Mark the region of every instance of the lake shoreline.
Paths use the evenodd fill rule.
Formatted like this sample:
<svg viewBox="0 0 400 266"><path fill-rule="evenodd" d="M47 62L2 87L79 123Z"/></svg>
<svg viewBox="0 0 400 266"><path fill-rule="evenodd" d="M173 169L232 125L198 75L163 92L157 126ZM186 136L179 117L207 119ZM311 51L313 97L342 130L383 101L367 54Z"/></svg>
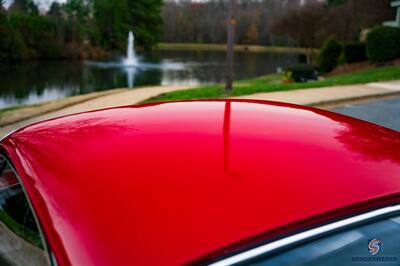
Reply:
<svg viewBox="0 0 400 266"><path fill-rule="evenodd" d="M142 52L137 53L138 63L135 67L123 65L123 57L105 61L81 61L73 60L51 61L33 61L7 64L3 64L0 68L0 75L2 79L0 83L0 109L27 104L35 104L63 98L69 96L107 90L114 88L136 88L145 86L174 85L202 85L223 83L225 79L226 63L226 56L224 52L207 51L201 52L185 50L181 51L172 50L164 51L160 50L151 55ZM276 73L277 69L283 69L300 61L299 55L294 54L260 53L245 53L237 52L235 56L235 79L239 80L252 78L272 73Z"/></svg>
<svg viewBox="0 0 400 266"><path fill-rule="evenodd" d="M123 57L123 51L111 51L102 49L98 47L87 47L83 48L79 48L79 51L76 55L68 57L42 58L34 56L29 56L18 59L10 59L0 60L1 63L35 62L64 62L68 61L72 62L79 61L93 60L97 61L110 60L117 57ZM307 55L312 52L315 54L319 54L319 49L310 49L297 47L271 46L255 45L234 45L234 52L263 53L290 54ZM149 52L166 51L214 51L225 52L228 47L224 44L207 44L185 43L159 43ZM138 47L137 51L145 52L142 48Z"/></svg>
<svg viewBox="0 0 400 266"><path fill-rule="evenodd" d="M310 49L295 47L270 46L254 45L235 45L234 49L236 53L237 52L265 53L276 53L303 54L307 54L312 53ZM227 48L225 44L206 44L184 43L159 43L156 48L156 50L176 50L199 51L226 51ZM314 49L313 52L315 53L319 53L319 49Z"/></svg>

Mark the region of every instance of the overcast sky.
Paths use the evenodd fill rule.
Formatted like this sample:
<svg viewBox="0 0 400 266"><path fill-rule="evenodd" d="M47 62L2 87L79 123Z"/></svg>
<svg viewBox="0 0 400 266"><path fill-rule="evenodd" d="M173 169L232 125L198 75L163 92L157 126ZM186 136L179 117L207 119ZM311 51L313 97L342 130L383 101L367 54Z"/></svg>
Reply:
<svg viewBox="0 0 400 266"><path fill-rule="evenodd" d="M66 2L66 0L32 0L41 8L48 8L50 6L51 2L57 1L58 2ZM6 0L5 3L6 3L6 7L7 7L14 1L12 0Z"/></svg>

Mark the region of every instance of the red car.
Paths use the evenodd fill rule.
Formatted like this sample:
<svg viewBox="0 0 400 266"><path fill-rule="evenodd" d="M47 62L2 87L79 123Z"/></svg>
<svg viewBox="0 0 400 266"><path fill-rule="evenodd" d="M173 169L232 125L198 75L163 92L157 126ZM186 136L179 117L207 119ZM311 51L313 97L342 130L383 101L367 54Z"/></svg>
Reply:
<svg viewBox="0 0 400 266"><path fill-rule="evenodd" d="M316 109L263 101L216 100L152 104L117 108L72 115L32 125L18 131L1 140L0 211L0 265L75 265L79 266L126 265L348 265L362 263L400 265L400 133L348 117Z"/></svg>

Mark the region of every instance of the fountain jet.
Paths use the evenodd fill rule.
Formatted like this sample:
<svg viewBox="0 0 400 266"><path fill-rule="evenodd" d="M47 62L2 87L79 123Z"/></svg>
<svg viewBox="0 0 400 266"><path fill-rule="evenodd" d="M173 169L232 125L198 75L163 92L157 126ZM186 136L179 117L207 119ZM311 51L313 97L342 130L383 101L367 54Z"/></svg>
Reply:
<svg viewBox="0 0 400 266"><path fill-rule="evenodd" d="M127 56L125 60L124 61L124 65L129 66L136 66L138 65L138 61L134 48L134 36L132 31L130 31L129 34L128 39Z"/></svg>

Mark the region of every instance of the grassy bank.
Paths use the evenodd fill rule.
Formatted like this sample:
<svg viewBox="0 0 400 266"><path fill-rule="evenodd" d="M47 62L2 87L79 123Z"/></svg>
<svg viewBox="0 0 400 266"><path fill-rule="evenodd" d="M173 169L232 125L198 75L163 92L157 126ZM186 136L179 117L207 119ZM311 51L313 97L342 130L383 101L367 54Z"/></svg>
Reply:
<svg viewBox="0 0 400 266"><path fill-rule="evenodd" d="M1 120L2 116L8 112L10 112L20 109L28 107L37 107L41 105L39 104L37 104L32 105L22 105L10 107L5 108L1 109L0 110L0 118Z"/></svg>
<svg viewBox="0 0 400 266"><path fill-rule="evenodd" d="M278 75L271 75L253 79L235 82L233 91L228 94L224 91L224 85L207 86L194 89L166 93L150 99L145 102L173 101L180 100L216 98L222 98L236 96L246 95L263 92L285 91L290 90L325 87L345 85L360 84L374 82L400 79L400 66L394 67L386 67L378 68L341 75L314 82L302 83L295 83L285 84L281 83L282 76Z"/></svg>
<svg viewBox="0 0 400 266"><path fill-rule="evenodd" d="M262 53L266 52L273 53L286 53L301 54L305 54L310 51L304 48L288 47L265 46L257 45L235 45L235 51L240 52L255 52ZM186 50L190 51L194 50L213 51L226 51L226 45L222 44L201 44L179 43L159 43L157 47L158 50ZM318 54L318 49L314 51Z"/></svg>

